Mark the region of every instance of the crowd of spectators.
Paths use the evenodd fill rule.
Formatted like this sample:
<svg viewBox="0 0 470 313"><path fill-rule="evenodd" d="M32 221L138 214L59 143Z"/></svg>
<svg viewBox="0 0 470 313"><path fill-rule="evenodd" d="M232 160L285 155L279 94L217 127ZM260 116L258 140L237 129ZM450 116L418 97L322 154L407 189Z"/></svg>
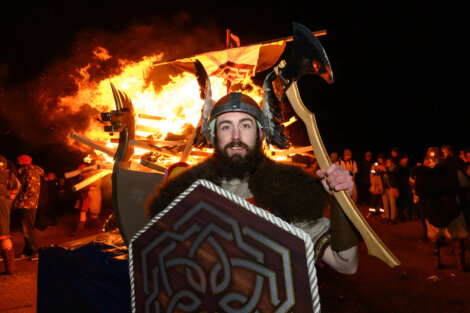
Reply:
<svg viewBox="0 0 470 313"><path fill-rule="evenodd" d="M369 149L356 161L350 149L345 149L341 155L335 152L330 155L331 160L349 170L355 182L352 198L356 205L367 208L366 218L378 217L382 223L392 225L403 222L419 220L422 226L422 237L436 242L434 251L438 267L441 267L440 258L440 248L448 241L456 245L458 264L461 269L465 268L465 256L463 239L468 235L466 225L470 224L470 148L463 150L456 154L452 146L446 145L439 148L431 147L420 162L410 166L407 154L397 148L390 149L389 153L380 153L375 156ZM44 231L50 226L57 226L57 217L74 207L80 211L80 218L74 231L70 232L71 236L79 234L87 222L96 228L101 206L100 180L78 192L73 192L70 183L53 172L45 172L40 166L33 164L32 158L27 155L20 155L14 163L0 155L0 247L7 274L14 274L16 269L10 232L10 222L14 217L21 223L20 230L24 238L24 247L20 257L32 260L37 259L38 246L36 234L36 230ZM88 176L85 172L78 179L83 179Z"/></svg>
<svg viewBox="0 0 470 313"><path fill-rule="evenodd" d="M430 147L426 152L423 160L414 165L410 165L407 154L393 147L388 154L381 153L374 159L370 151L366 151L363 158L356 162L352 157L350 149L345 149L342 157L337 158L338 153L332 154L332 160L349 170L354 178L357 188L357 198L353 199L357 205L365 205L368 209L367 219L378 215L382 223L393 225L407 221L418 220L422 223L423 239L434 241L435 246L434 254L438 268L442 268L440 257L440 248L448 242L452 245L457 257L457 263L460 270L465 270L465 246L463 241L468 235L467 226L470 222L470 148L460 151L458 155L454 152L453 146L445 145L441 147Z"/></svg>

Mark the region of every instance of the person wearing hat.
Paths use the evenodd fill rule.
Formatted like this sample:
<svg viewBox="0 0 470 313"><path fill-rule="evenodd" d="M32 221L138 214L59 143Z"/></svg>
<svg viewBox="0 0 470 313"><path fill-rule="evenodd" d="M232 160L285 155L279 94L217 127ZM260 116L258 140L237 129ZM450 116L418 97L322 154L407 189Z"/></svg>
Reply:
<svg viewBox="0 0 470 313"><path fill-rule="evenodd" d="M4 156L0 155L0 249L5 267L5 274L12 275L16 273L16 266L13 246L10 233L10 217L12 201L17 194L20 187L20 183L16 176L12 172L8 170L8 161Z"/></svg>
<svg viewBox="0 0 470 313"><path fill-rule="evenodd" d="M215 149L213 155L204 161L184 171L160 185L157 191L149 201L148 215L154 216L163 210L181 193L198 179L205 179L267 210L307 232L311 238L316 250L315 261L321 260L339 272L353 274L357 269L358 260L357 245L359 239L351 225L337 204L327 193L331 190L347 190L351 195L354 181L348 171L336 164L329 166L326 171L317 171L317 179L296 166L278 163L264 155L262 147L264 138L269 143L285 149L287 138L283 138L282 129L276 127L265 112L265 103L262 111L252 98L242 93L230 93L217 101L204 123L203 131L207 139ZM331 205L331 221L323 215L324 209Z"/></svg>
<svg viewBox="0 0 470 313"><path fill-rule="evenodd" d="M20 155L17 159L19 179L21 183L21 187L17 196L13 204L13 208L19 211L23 236L25 243L23 250L22 256L33 260L37 258L38 250L39 248L35 229L34 225L36 212L38 205L40 191L41 179L44 175L44 170L37 165L32 164L32 158L27 155Z"/></svg>

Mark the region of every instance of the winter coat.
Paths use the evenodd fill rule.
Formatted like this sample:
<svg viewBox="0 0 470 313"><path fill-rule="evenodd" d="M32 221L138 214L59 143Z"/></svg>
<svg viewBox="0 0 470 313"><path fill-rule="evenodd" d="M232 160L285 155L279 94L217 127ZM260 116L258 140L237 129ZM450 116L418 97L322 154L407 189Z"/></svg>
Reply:
<svg viewBox="0 0 470 313"><path fill-rule="evenodd" d="M22 166L18 169L18 173L19 179L21 183L21 187L19 192L13 204L14 208L25 209L37 209L39 198L40 193L41 177L44 176L44 172L42 168L36 165L30 164Z"/></svg>

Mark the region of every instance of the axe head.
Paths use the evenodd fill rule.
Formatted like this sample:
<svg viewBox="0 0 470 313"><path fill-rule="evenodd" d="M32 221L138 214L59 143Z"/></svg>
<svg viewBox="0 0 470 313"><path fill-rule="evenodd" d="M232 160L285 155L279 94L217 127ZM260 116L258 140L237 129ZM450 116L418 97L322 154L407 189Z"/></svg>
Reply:
<svg viewBox="0 0 470 313"><path fill-rule="evenodd" d="M318 75L324 79L327 83L332 84L333 82L333 76L330 64L328 58L324 49L320 42L309 29L303 25L293 22L293 46L292 51L288 59L285 67L280 70L281 76L286 83L289 84L293 81L298 81L304 74L313 74Z"/></svg>

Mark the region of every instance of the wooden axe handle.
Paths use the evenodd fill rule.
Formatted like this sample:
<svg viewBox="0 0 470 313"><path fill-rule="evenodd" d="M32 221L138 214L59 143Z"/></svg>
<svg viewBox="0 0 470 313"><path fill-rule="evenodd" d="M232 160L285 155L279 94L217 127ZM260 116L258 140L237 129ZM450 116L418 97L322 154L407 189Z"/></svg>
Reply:
<svg viewBox="0 0 470 313"><path fill-rule="evenodd" d="M400 264L400 261L396 258L380 239L367 222L345 190L338 192L333 192L334 196L340 205L342 209L361 235L368 249L368 253L380 259L392 268ZM294 81L285 92L292 106L296 113L302 120L306 127L311 145L316 158L319 165L320 169L325 170L331 163L330 159L320 136L315 117L305 106L302 101L298 88L297 83ZM285 62L283 59L275 69L275 73L279 75L279 68L285 67Z"/></svg>

